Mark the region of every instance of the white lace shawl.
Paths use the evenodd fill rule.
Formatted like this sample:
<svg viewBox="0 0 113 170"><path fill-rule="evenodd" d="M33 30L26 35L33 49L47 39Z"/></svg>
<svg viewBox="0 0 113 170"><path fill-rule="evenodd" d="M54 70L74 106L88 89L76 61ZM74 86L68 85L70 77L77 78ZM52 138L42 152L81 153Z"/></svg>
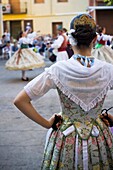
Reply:
<svg viewBox="0 0 113 170"><path fill-rule="evenodd" d="M98 102L102 100L107 93L107 92L113 85L113 65L110 64L99 60L97 59L95 59L94 65L90 68L82 66L78 61L73 59L73 56L72 58L66 61L60 61L57 63L53 65L47 70L48 74L50 74L50 78L53 79L54 82L59 89L74 102L79 105L81 106L81 107L84 111L88 111L92 108L95 107Z"/></svg>

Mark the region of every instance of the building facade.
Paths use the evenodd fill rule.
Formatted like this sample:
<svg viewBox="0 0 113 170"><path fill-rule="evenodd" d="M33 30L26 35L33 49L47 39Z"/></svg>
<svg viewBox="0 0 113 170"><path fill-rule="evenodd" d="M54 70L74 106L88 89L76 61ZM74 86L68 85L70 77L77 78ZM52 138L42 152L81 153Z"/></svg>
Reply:
<svg viewBox="0 0 113 170"><path fill-rule="evenodd" d="M21 30L25 30L25 29L28 24L32 27L34 31L40 31L40 34L49 34L54 35L56 34L56 30L59 25L68 29L69 29L69 24L71 19L76 15L80 13L85 13L89 5L89 0L80 1L76 0L2 0L3 20L3 26L4 32L7 28L15 39L17 35L20 31Z"/></svg>
<svg viewBox="0 0 113 170"><path fill-rule="evenodd" d="M106 2L105 4L103 0L89 0L89 5L88 10L91 15L95 18L97 25L101 26L106 28L106 33L112 35L113 35L113 6L107 6Z"/></svg>

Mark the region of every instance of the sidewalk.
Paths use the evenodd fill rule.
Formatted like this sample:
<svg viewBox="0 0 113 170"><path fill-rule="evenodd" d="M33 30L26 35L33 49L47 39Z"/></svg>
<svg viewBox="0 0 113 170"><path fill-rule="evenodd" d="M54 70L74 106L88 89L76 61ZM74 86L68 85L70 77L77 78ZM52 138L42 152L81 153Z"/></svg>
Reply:
<svg viewBox="0 0 113 170"><path fill-rule="evenodd" d="M43 155L44 146L46 134L47 130L38 125L30 120L21 113L13 104L13 100L17 94L27 83L28 82L25 82L21 81L21 71L10 71L6 70L4 66L6 61L7 60L0 60L0 170L40 170L41 163ZM34 105L39 112L41 114L47 118L48 118L55 112L53 111L58 112L60 111L60 105L58 100L58 96L56 90L50 90L48 93L37 101L33 102ZM104 108L108 108L112 106L113 106L113 90L112 90L108 92L107 98L104 104ZM31 71L27 71L27 74L30 79L32 79L42 72L43 72L44 68L39 68L41 69L35 69ZM47 63L47 67L51 65L50 61L45 63ZM112 111L113 113L113 108Z"/></svg>

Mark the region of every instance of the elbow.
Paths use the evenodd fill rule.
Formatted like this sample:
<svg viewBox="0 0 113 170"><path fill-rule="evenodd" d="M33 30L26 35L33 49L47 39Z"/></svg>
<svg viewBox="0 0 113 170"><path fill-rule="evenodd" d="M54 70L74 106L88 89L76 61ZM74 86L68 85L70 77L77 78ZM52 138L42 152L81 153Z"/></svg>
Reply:
<svg viewBox="0 0 113 170"><path fill-rule="evenodd" d="M23 96L22 98L23 94L23 91L22 91L14 98L13 103L17 108L18 106L19 105L20 105L23 100Z"/></svg>
<svg viewBox="0 0 113 170"><path fill-rule="evenodd" d="M22 107L31 101L30 100L30 99L27 94L23 91L21 91L15 98L13 101L13 103L16 107L20 109Z"/></svg>
<svg viewBox="0 0 113 170"><path fill-rule="evenodd" d="M22 100L18 99L20 98L15 98L13 102L14 106L15 105L18 109L21 104Z"/></svg>

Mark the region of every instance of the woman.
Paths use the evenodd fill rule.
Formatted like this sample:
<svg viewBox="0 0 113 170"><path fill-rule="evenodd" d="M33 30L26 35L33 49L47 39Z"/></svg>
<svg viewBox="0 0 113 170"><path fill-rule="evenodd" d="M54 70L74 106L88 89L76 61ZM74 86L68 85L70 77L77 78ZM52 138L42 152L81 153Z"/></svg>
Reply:
<svg viewBox="0 0 113 170"><path fill-rule="evenodd" d="M95 47L92 51L92 54L94 57L103 61L106 61L112 64L113 64L113 51L111 47L110 48L111 41L112 43L113 36L109 35L106 34L106 30L105 27L99 27L97 31L98 31L97 34L98 32L97 37L97 41Z"/></svg>
<svg viewBox="0 0 113 170"><path fill-rule="evenodd" d="M49 68L44 72L29 83L24 88L17 96L14 101L15 106L28 117L37 123L46 128L51 128L51 131L49 131L48 139L46 144L42 166L42 170L72 170L77 169L84 170L101 169L105 169L113 170L113 137L109 128L109 122L106 118L106 112L101 115L102 106L109 88L113 86L113 78L112 74L113 70L113 66L110 64L94 58L91 55L91 51L96 40L96 26L95 22L92 17L86 14L80 15L75 17L71 22L70 26L69 39L71 44L73 48L74 54L71 58L66 61L60 61L56 63ZM58 92L60 98L62 109L62 118L59 124L56 122L57 127L54 126L55 118L55 114L48 120L42 117L34 108L31 103L31 101L40 97L46 93L50 88L56 88ZM107 115L113 122L113 117L110 113Z"/></svg>
<svg viewBox="0 0 113 170"><path fill-rule="evenodd" d="M38 55L31 49L30 49L28 45L32 42L35 37L31 36L33 37L28 38L28 31L24 32L22 31L20 34L19 42L20 46L20 47L11 58L7 61L5 65L6 69L11 70L22 70L22 78L20 78L24 81L28 81L29 80L27 76L26 78L25 71L26 70L42 67L45 66L44 62L42 58L42 55L41 57L39 53Z"/></svg>

